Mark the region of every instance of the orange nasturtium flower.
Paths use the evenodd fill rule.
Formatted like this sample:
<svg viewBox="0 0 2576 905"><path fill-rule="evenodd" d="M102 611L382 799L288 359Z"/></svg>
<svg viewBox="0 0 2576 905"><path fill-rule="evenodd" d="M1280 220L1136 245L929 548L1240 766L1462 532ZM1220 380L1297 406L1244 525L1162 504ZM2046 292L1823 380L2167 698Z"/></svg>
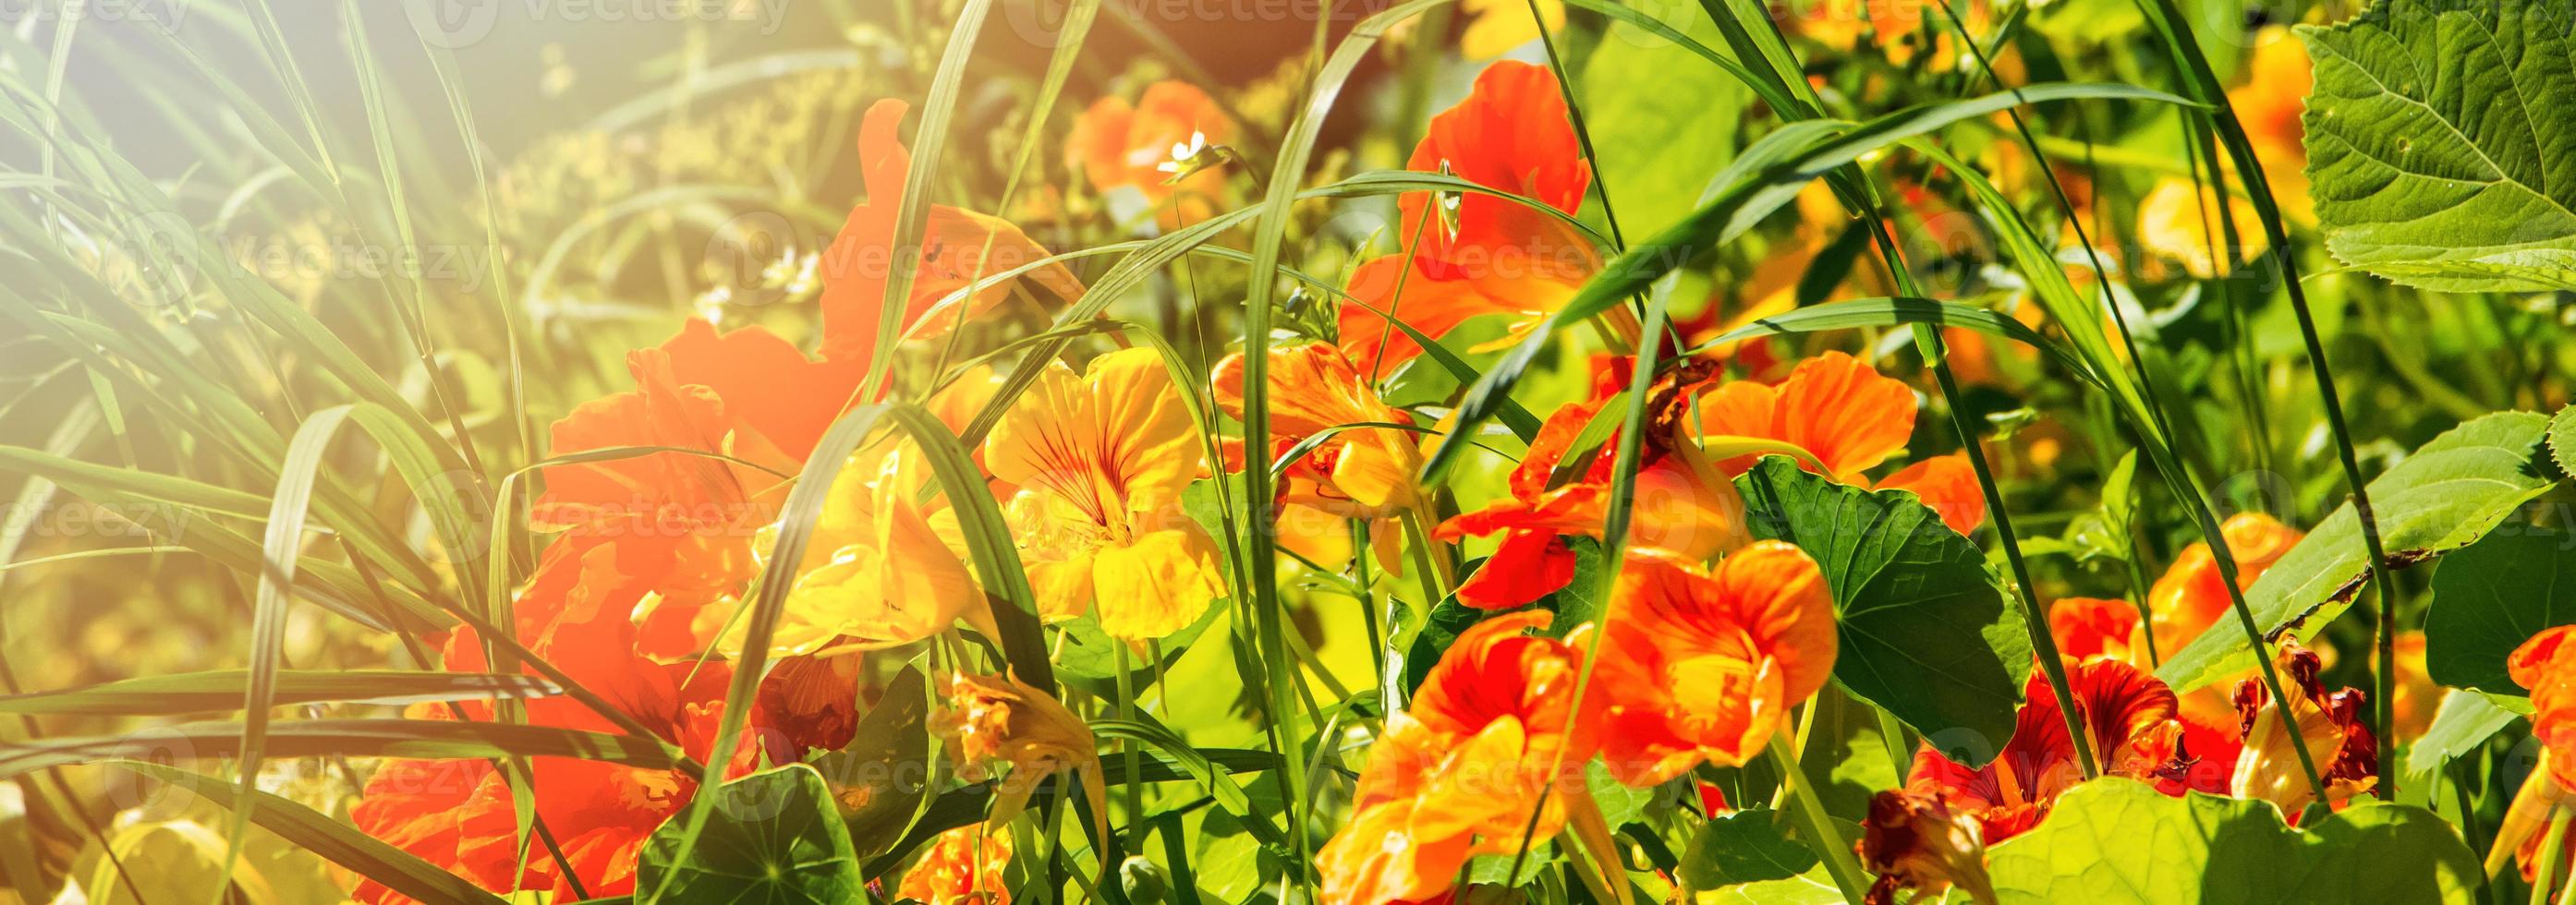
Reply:
<svg viewBox="0 0 2576 905"><path fill-rule="evenodd" d="M1391 226L1404 251L1362 263L1352 275L1348 292L1362 304L1344 304L1340 314L1340 340L1353 361L1374 376L1421 353L1419 346L1385 320L1391 316L1436 339L1471 318L1489 314L1513 317L1515 335L1564 303L1600 266L1592 244L1565 220L1515 201L1484 194L1412 192L1399 197L1400 220ZM1473 183L1533 199L1569 216L1579 209L1591 176L1554 75L1545 66L1502 60L1482 71L1468 99L1434 117L1407 164L1408 170L1446 173Z"/></svg>
<svg viewBox="0 0 2576 905"><path fill-rule="evenodd" d="M564 530L575 545L614 544L617 569L660 596L648 610L647 652L667 659L695 653L704 639L689 629L699 609L735 592L758 571L751 542L761 527L774 522L785 496L783 475L794 475L857 384L857 370L841 362L810 360L786 340L756 326L721 333L704 321L692 320L670 341L627 356L636 389L583 403L551 426L553 454L619 447L664 447L692 452L665 452L543 469L547 489L530 510L532 527Z"/></svg>
<svg viewBox="0 0 2576 905"><path fill-rule="evenodd" d="M912 249L895 249L899 215L912 156L896 134L909 105L898 99L883 99L870 106L862 120L857 140L867 200L855 207L818 264L825 287L821 297L826 358L864 363L875 361L887 282L899 266L918 266L898 334L936 335L971 320L1009 295L1011 281L994 282L960 304L926 317L946 296L1010 270L1046 259L1050 255L1017 227L1002 219L946 205L931 204L920 244ZM1084 289L1078 279L1060 263L1047 263L1022 278L1065 301L1077 299ZM781 395L808 395L817 391L801 388Z"/></svg>
<svg viewBox="0 0 2576 905"><path fill-rule="evenodd" d="M1274 456L1228 463L1229 469L1266 464L1312 437L1327 437L1287 468L1278 491L1288 508L1280 516L1283 540L1321 531L1338 535L1346 546L1349 535L1341 531L1341 519L1373 521L1380 561L1401 568L1391 545L1399 535L1384 529L1388 520L1422 503L1413 480L1423 461L1417 433L1396 427L1347 427L1364 424L1413 424L1412 416L1384 402L1366 377L1336 346L1315 343L1269 351L1269 417ZM1217 406L1239 421L1244 415L1244 358L1237 352L1218 363L1212 379ZM1298 513L1297 506L1332 517L1323 521Z"/></svg>
<svg viewBox="0 0 2576 905"><path fill-rule="evenodd" d="M1009 765L1009 773L1001 777L987 823L994 830L1006 826L1047 776L1067 771L1082 783L1095 821L1104 825L1098 838L1105 838L1106 796L1096 740L1086 723L1049 694L1007 675L977 675L959 672L950 675L942 692L948 706L932 718L932 729L945 741L962 778L979 783L992 776L994 766Z"/></svg>
<svg viewBox="0 0 2576 905"><path fill-rule="evenodd" d="M1612 493L1616 431L1603 439L1598 451L1576 448L1586 429L1629 383L1629 368L1613 357L1595 368L1594 399L1564 406L1547 419L1509 479L1509 496L1445 521L1433 532L1438 539L1453 542L1468 536L1505 535L1493 555L1457 588L1459 601L1479 608L1502 609L1523 605L1565 586L1572 579L1575 555L1565 538L1571 534L1600 538ZM1692 560L1704 560L1744 543L1743 504L1733 484L1716 470L1687 435L1693 398L1705 389L1715 366L1702 362L1685 365L1659 378L1651 387L1636 479L1629 538L1636 547L1665 549ZM1566 459L1579 452L1590 459Z"/></svg>
<svg viewBox="0 0 2576 905"><path fill-rule="evenodd" d="M2144 650L2132 647L2141 620L2137 607L2125 601L2094 598L2061 598L2053 603L2049 611L2050 629L2062 655L2080 662L2101 658L2125 662L2143 668L2150 666Z"/></svg>
<svg viewBox="0 0 2576 905"><path fill-rule="evenodd" d="M2299 221L2312 221L2314 205L2308 189L2303 121L2305 98L2313 86L2313 71L2303 43L2284 25L2270 25L2258 30L2243 84L2226 92L2285 217ZM2260 231L2259 223L2248 222L2243 228Z"/></svg>
<svg viewBox="0 0 2576 905"><path fill-rule="evenodd" d="M1779 441L1806 451L1815 461L1798 460L1811 471L1821 465L1826 477L1860 486L1872 486L1862 473L1903 452L1913 431L1917 405L1914 391L1901 381L1881 375L1866 362L1841 351L1829 351L1802 362L1778 385L1736 380L1720 386L1703 400L1699 423L1704 441L1737 438ZM1963 453L1920 460L1878 482L1874 488L1911 490L1952 529L1965 535L1983 523L1986 513L1981 489ZM1759 453L1728 458L1717 466L1728 474L1741 474L1759 460Z"/></svg>
<svg viewBox="0 0 2576 905"><path fill-rule="evenodd" d="M1599 819L1581 778L1584 763L1593 755L1595 730L1587 720L1575 720L1568 734L1574 686L1581 671L1581 651L1565 641L1523 633L1549 624L1551 613L1531 611L1491 617L1466 630L1430 670L1409 709L1390 715L1356 787L1350 822L1317 855L1326 905L1429 901L1450 890L1469 857L1518 851L1524 839L1552 838L1572 820ZM1532 808L1541 808L1533 829Z"/></svg>
<svg viewBox="0 0 2576 905"><path fill-rule="evenodd" d="M2530 693L2532 736L2543 746L2532 776L2520 786L2487 857L2487 872L2495 874L2507 852L2513 854L2526 881L2535 881L2547 825L2566 809L2576 808L2576 625L2549 628L2526 640L2507 658L2508 676ZM2576 850L2576 837L2568 841L2570 850Z"/></svg>
<svg viewBox="0 0 2576 905"><path fill-rule="evenodd" d="M1763 540L1727 556L1712 570L1655 549L1629 553L1607 617L1594 678L1606 708L1603 751L1610 773L1631 786L1655 785L1684 774L1702 762L1738 767L1759 753L1794 705L1818 692L1830 676L1837 650L1835 614L1830 594L1818 566L1795 545Z"/></svg>
<svg viewBox="0 0 2576 905"><path fill-rule="evenodd" d="M1011 834L970 825L943 832L919 861L904 872L896 897L929 905L1009 905L1010 898L1003 874L1012 857Z"/></svg>
<svg viewBox="0 0 2576 905"><path fill-rule="evenodd" d="M1052 619L1072 619L1096 608L1103 633L1130 641L1161 638L1192 624L1224 590L1213 542L1180 507L1182 493L1209 465L1189 414L1158 353L1141 347L1102 355L1080 376L1061 363L1051 363L987 437L983 446L986 465L996 477L1022 488L1005 509L1043 615Z"/></svg>
<svg viewBox="0 0 2576 905"><path fill-rule="evenodd" d="M2317 797L2298 760L2293 733L2303 741L2325 785L2328 804L2337 805L2376 786L2376 739L2361 721L2365 705L2363 692L2350 688L2328 694L2319 680L2320 660L2314 652L2286 639L2275 648L2273 659L2286 693L2292 697L2286 719L2259 679L2243 679L2236 685L2235 702L2239 717L2240 743L2228 791L2233 797L2271 801L2291 820Z"/></svg>
<svg viewBox="0 0 2576 905"><path fill-rule="evenodd" d="M2168 657L2229 614L2232 604L2227 585L2206 542L2187 546L2149 590L2150 626L2158 652ZM2304 535L2264 514L2248 512L2232 516L2223 523L2220 532L2237 564L2239 589L2248 588Z"/></svg>
<svg viewBox="0 0 2576 905"><path fill-rule="evenodd" d="M2390 705L2394 737L2392 743L2410 742L2419 738L2429 729L2445 690L2429 676L2426 660L2426 636L2422 630L2411 630L2399 634L2393 641L2396 673Z"/></svg>
<svg viewBox="0 0 2576 905"><path fill-rule="evenodd" d="M1235 142L1237 126L1204 91L1186 82L1161 81L1149 86L1135 104L1115 95L1103 96L1077 118L1063 148L1068 166L1077 171L1108 201L1112 216L1123 222L1139 219L1149 211L1166 230L1207 220L1225 196L1227 173L1210 148Z"/></svg>

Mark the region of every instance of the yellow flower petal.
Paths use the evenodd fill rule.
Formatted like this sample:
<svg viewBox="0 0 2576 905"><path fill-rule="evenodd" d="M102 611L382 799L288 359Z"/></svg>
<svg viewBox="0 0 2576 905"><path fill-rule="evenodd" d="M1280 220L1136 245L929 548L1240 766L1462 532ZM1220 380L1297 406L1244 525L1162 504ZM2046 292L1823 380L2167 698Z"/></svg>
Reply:
<svg viewBox="0 0 2576 905"><path fill-rule="evenodd" d="M1091 571L1103 632L1113 637L1133 639L1161 638L1192 624L1224 590L1211 541L1193 528L1177 528L1147 532L1126 545L1105 546L1097 553Z"/></svg>

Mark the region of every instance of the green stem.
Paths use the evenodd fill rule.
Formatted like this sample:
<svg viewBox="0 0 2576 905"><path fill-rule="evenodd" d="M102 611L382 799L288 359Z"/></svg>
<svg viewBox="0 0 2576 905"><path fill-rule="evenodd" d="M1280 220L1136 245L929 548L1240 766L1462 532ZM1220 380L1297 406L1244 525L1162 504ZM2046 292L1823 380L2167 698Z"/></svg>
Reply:
<svg viewBox="0 0 2576 905"><path fill-rule="evenodd" d="M2151 17L2176 58L2188 66L2190 90L2205 104L2259 214L2300 330L2323 410L2352 496L2352 503L2369 558L2372 590L2377 604L2373 706L2376 727L2385 737L2391 725L2391 700L2394 688L2394 609L2386 556L2376 516L2322 342L2306 299L2288 236L2261 164L2227 96L2205 60L2190 43L2183 16L2173 0L2152 0ZM2378 752L2379 798L2393 802L2396 792L2395 744L2383 744Z"/></svg>
<svg viewBox="0 0 2576 905"><path fill-rule="evenodd" d="M1864 880L1865 874L1850 847L1841 837L1814 791L1787 740L1782 734L1774 732L1768 747L1768 753L1792 790L1790 816L1799 831L1822 862L1846 901L1863 902L1869 886Z"/></svg>
<svg viewBox="0 0 2576 905"><path fill-rule="evenodd" d="M2570 816L2569 811L2557 810L2551 820L2539 853L2539 861L2528 901L2534 905L2549 905L2551 887L2556 884L2558 872L2564 859L2564 843Z"/></svg>

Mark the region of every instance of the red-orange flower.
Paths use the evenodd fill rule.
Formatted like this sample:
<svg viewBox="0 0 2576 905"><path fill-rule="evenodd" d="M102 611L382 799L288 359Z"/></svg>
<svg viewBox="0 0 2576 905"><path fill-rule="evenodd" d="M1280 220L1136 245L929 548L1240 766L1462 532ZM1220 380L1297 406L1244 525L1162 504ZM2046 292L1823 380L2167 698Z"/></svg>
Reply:
<svg viewBox="0 0 2576 905"><path fill-rule="evenodd" d="M1864 905L1896 905L1898 890L1915 890L1918 899L1937 896L1957 886L1978 904L1997 901L1984 861L1985 846L1980 825L1974 816L1953 807L1939 795L1885 789L1872 797L1858 850L1864 866L1879 877L1864 895Z"/></svg>
<svg viewBox="0 0 2576 905"><path fill-rule="evenodd" d="M1975 818L1984 844L1996 844L2037 824L2060 794L2084 778L2062 711L2045 676L2035 668L2027 683L2025 703L2018 710L2014 734L1986 766L1972 769L1927 746L1918 753L1906 786L1909 792L1938 798ZM2147 779L2169 772L2177 755L2182 725L2175 719L2176 699L2169 687L2141 669L2119 661L2099 659L2067 665L2069 683L2087 730L2087 740L2104 774Z"/></svg>
<svg viewBox="0 0 2576 905"><path fill-rule="evenodd" d="M860 715L858 679L863 660L857 652L826 655L797 655L780 658L757 687L754 722L775 728L761 736L764 751L774 763L802 761L809 750L836 750L851 742Z"/></svg>
<svg viewBox="0 0 2576 905"><path fill-rule="evenodd" d="M1581 652L1565 641L1523 634L1549 624L1550 614L1536 611L1497 616L1478 623L1459 637L1427 675L1409 710L1390 715L1354 793L1351 822L1317 853L1327 904L1427 901L1449 890L1470 856L1516 852L1525 838L1547 839L1566 826L1570 815L1593 807L1581 781L1582 764L1593 754L1594 730L1587 719L1570 722L1573 689L1581 669ZM1545 801L1533 828L1531 811Z"/></svg>
<svg viewBox="0 0 2576 905"><path fill-rule="evenodd" d="M370 779L351 817L358 828L499 894L515 887L552 892L560 901L574 899L574 883L543 850L530 852L523 866L512 792L499 773L480 760L390 761ZM577 876L580 889L592 896L623 895L634 890L635 857L650 834L689 800L697 784L689 773L561 757L530 758L537 812ZM617 708L694 758L708 757L732 672L723 662L663 664L629 656L623 668L584 677L583 682ZM544 698L526 702L529 724L598 732L620 732L609 720L570 698ZM449 669L481 669L479 649L469 643L450 646ZM367 880L352 895L369 903L401 902L405 898ZM744 745L728 772L741 773L751 768L756 751ZM488 705L466 705L468 716L488 717Z"/></svg>
<svg viewBox="0 0 2576 905"><path fill-rule="evenodd" d="M581 548L613 541L617 550L616 568L663 597L658 616L685 625L700 607L736 590L757 571L749 543L760 527L773 521L784 496L782 474L794 474L846 402L857 371L843 363L811 360L787 341L759 327L748 327L721 334L704 321L693 320L659 347L631 352L627 361L637 388L583 403L552 426L552 454L621 447L664 447L695 452L666 452L542 469L547 489L530 510L531 525L540 530L561 529ZM652 651L668 658L695 652L695 647L681 643L681 649Z"/></svg>
<svg viewBox="0 0 2576 905"><path fill-rule="evenodd" d="M931 205L918 249L895 249L898 220L912 157L896 133L909 105L894 98L873 103L862 118L857 145L868 199L854 208L820 262L825 356L836 361L871 362L882 350L876 349L888 279L899 265L918 264L903 316L902 333L935 335L970 320L1009 295L1010 281L995 283L934 317L925 317L942 299L981 279L1048 258L1049 254L1015 226L998 218L946 205ZM1084 287L1062 263L1048 263L1022 277L1062 300L1078 299Z"/></svg>
<svg viewBox="0 0 2576 905"><path fill-rule="evenodd" d="M1629 382L1623 359L1607 359L1595 372L1594 399L1558 409L1542 426L1527 454L1509 477L1510 496L1448 520L1433 532L1438 539L1454 542L1466 536L1505 535L1496 552L1456 590L1460 601L1496 610L1522 605L1565 586L1572 576L1574 553L1564 540L1567 535L1601 536L1612 489L1613 456L1574 448L1585 429ZM1690 362L1658 379L1649 392L1647 433L1640 441L1641 459L1634 486L1630 540L1636 547L1666 549L1691 560L1704 560L1743 542L1742 502L1732 483L1712 467L1685 433L1693 397L1705 388L1714 366ZM1589 461L1566 461L1578 451L1593 456ZM1614 447L1615 435L1602 443L1603 451ZM1558 470L1569 469L1573 474L1560 482Z"/></svg>
<svg viewBox="0 0 2576 905"><path fill-rule="evenodd" d="M1738 767L1756 755L1782 724L1790 708L1819 691L1830 676L1837 649L1835 615L1829 590L1817 565L1798 547L1762 540L1728 556L1711 570L1654 549L1629 553L1606 619L1594 681L1606 714L1604 762L1614 776L1633 786L1655 785L1683 774L1702 762Z"/></svg>
<svg viewBox="0 0 2576 905"><path fill-rule="evenodd" d="M1600 265L1592 245L1564 220L1512 200L1481 194L1412 192L1400 197L1401 220L1393 227L1404 251L1364 263L1352 275L1349 292L1364 305L1346 304L1340 313L1341 341L1349 356L1373 374L1418 355L1419 346L1384 321L1389 315L1436 339L1470 318L1494 313L1516 317L1515 330L1558 308ZM1579 209L1591 177L1557 81L1548 67L1503 60L1484 69L1467 100L1434 117L1408 163L1409 170L1444 173L1487 187L1527 197L1570 215Z"/></svg>
<svg viewBox="0 0 2576 905"><path fill-rule="evenodd" d="M1920 460L1877 482L1874 490L1904 490L1914 493L1922 503L1933 510L1947 526L1963 535L1971 533L1984 522L1987 512L1985 496L1965 453L1953 453Z"/></svg>
<svg viewBox="0 0 2576 905"><path fill-rule="evenodd" d="M2137 607L2125 601L2090 598L2062 598L2054 602L2049 612L2050 629L2062 655L2080 662L2104 657L2142 667L2148 666L2144 653L2131 646L2141 621Z"/></svg>
<svg viewBox="0 0 2576 905"><path fill-rule="evenodd" d="M1067 166L1083 174L1093 189L1104 194L1113 216L1124 223L1152 213L1165 229L1204 221L1214 214L1226 188L1226 168L1199 158L1212 146L1234 143L1237 126L1202 89L1182 81L1157 81L1134 104L1116 95L1103 96L1077 118L1064 146Z"/></svg>
<svg viewBox="0 0 2576 905"><path fill-rule="evenodd" d="M1704 398L1699 423L1703 441L1714 444L1735 440L1775 441L1803 449L1814 460L1799 459L1800 466L1856 486L1872 486L1863 473L1904 452L1916 419L1916 399L1911 387L1880 374L1866 362L1841 351L1829 351L1801 362L1777 385L1741 379L1723 384ZM1966 535L1984 522L1987 512L1981 487L1964 452L1920 460L1877 482L1874 489L1911 491L1952 529ZM1728 458L1717 465L1727 474L1742 474L1765 454L1752 453Z"/></svg>

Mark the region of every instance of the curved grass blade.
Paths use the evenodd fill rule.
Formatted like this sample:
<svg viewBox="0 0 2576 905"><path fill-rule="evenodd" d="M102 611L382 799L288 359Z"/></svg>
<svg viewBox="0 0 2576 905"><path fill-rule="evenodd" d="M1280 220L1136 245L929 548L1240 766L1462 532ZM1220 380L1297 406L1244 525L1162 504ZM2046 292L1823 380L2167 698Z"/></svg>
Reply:
<svg viewBox="0 0 2576 905"><path fill-rule="evenodd" d="M1282 141L1253 230L1253 257L1247 289L1244 324L1244 449L1269 450L1268 344L1278 267L1294 200L1323 123L1351 72L1388 28L1446 0L1414 0L1365 19L1345 38L1317 73L1309 96ZM1256 514L1247 556L1253 600L1244 601L1253 614L1260 660L1267 668L1262 707L1266 730L1275 750L1295 751L1291 719L1296 707L1285 628L1286 613L1276 594L1276 537L1272 525L1270 482L1267 469L1247 468L1244 473L1245 509ZM1302 760L1291 756L1277 777L1290 838L1292 864L1307 860L1303 816L1307 784ZM1465 434L1476 425L1462 420L1455 429ZM1302 888L1308 875L1302 868L1295 877ZM1446 442L1442 449L1461 449L1467 444Z"/></svg>
<svg viewBox="0 0 2576 905"><path fill-rule="evenodd" d="M1724 333L1690 350L1692 354L1730 343L1759 337L1858 328L1920 324L1964 328L2031 346L2068 369L2076 378L2099 387L2104 381L2086 360L2013 318L1993 310L1934 299L1910 297L1857 298L1825 303L1758 319Z"/></svg>
<svg viewBox="0 0 2576 905"><path fill-rule="evenodd" d="M2290 239L2261 162L2229 98L2191 34L2187 18L2172 0L2137 0L2185 77L2185 88L2211 118L2265 230L2272 261L2280 270L2320 399L2322 413L2333 438L2369 560L2372 589L2378 605L2374 642L2373 726L2391 726L2395 674L2395 616L2387 553L2326 353L2309 306ZM2382 784L2377 791L2382 800L2395 800L2395 746L2381 746L2377 766ZM2233 588L2234 574L2232 557L2219 557ZM2241 615L2245 607L2240 594L2236 603ZM2249 633L2254 627L2248 615L2245 620ZM2213 550L2224 545L2212 540Z"/></svg>
<svg viewBox="0 0 2576 905"><path fill-rule="evenodd" d="M448 720L376 719L321 719L296 721L271 728L263 742L267 755L283 759L325 756L393 757L433 759L526 756L569 757L664 771L682 766L682 761L658 743L625 736L552 727ZM227 722L196 722L138 730L121 735L0 741L0 779L36 770L123 758L153 760L230 757L238 753L244 726Z"/></svg>
<svg viewBox="0 0 2576 905"><path fill-rule="evenodd" d="M949 134L965 67L992 5L992 0L968 0L957 15L933 77L914 142L892 244L894 259L902 265L893 267L886 277L877 334L872 347L876 354L857 398L867 400L880 399L895 360L891 352L898 342L918 268L912 265L917 257L910 250L923 246L932 205L930 198Z"/></svg>
<svg viewBox="0 0 2576 905"><path fill-rule="evenodd" d="M381 670L278 670L271 678L272 706L326 703L391 706L482 698L532 698L560 694L560 687L539 677L520 675ZM0 714L128 716L229 712L240 707L243 694L223 689L239 687L249 679L248 670L215 670L127 679L59 691L0 696Z"/></svg>
<svg viewBox="0 0 2576 905"><path fill-rule="evenodd" d="M241 814L256 811L254 823L306 851L376 882L400 894L423 901L499 905L505 901L462 878L291 799L256 790L244 794L213 777L161 764L117 759L108 765L175 785Z"/></svg>

